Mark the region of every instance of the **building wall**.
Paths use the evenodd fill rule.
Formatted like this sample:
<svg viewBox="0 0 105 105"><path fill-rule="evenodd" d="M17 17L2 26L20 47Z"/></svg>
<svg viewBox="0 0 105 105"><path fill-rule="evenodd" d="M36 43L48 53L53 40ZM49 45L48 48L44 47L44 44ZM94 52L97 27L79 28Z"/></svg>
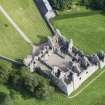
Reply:
<svg viewBox="0 0 105 105"><path fill-rule="evenodd" d="M104 66L105 68L105 60L104 58L104 62L100 61L100 68L101 70Z"/></svg>
<svg viewBox="0 0 105 105"><path fill-rule="evenodd" d="M35 0L36 3L38 8L39 8L40 11L43 16L45 16L45 15L48 11L43 1L44 0Z"/></svg>
<svg viewBox="0 0 105 105"><path fill-rule="evenodd" d="M68 95L70 95L73 91L73 82L70 82L72 83L68 85L63 82L63 80L61 80L52 75L51 74L51 78L54 84L63 92Z"/></svg>
<svg viewBox="0 0 105 105"><path fill-rule="evenodd" d="M77 90L75 89L79 88L80 85L88 78L95 72L100 68L97 66L90 66L89 68L80 74L80 76L77 76L77 74L74 74L73 77L74 90Z"/></svg>
<svg viewBox="0 0 105 105"><path fill-rule="evenodd" d="M55 14L51 6L48 1L49 0L35 0L36 3L41 13L45 18L49 19L55 17Z"/></svg>
<svg viewBox="0 0 105 105"><path fill-rule="evenodd" d="M74 90L73 82L70 83L72 84L67 85L67 93L65 93L69 96Z"/></svg>
<svg viewBox="0 0 105 105"><path fill-rule="evenodd" d="M50 4L48 1L49 0L43 0L44 3L46 8L47 8L48 12L44 15L48 18L46 19L54 18L55 17L55 13Z"/></svg>

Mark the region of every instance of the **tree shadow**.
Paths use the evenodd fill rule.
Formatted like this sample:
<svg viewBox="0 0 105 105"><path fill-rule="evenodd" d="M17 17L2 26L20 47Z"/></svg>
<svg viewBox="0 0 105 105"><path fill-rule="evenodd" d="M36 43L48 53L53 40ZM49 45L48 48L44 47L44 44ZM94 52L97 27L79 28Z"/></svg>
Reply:
<svg viewBox="0 0 105 105"><path fill-rule="evenodd" d="M90 12L78 13L72 13L68 14L60 15L55 18L55 20L59 20L71 18L75 18L82 17L91 16L99 14L102 14L102 12L96 11L92 11Z"/></svg>
<svg viewBox="0 0 105 105"><path fill-rule="evenodd" d="M25 66L23 62L23 59L15 59L14 61L8 58L4 57L0 57L0 60L3 60L11 64L13 66L10 66L14 69L20 69Z"/></svg>
<svg viewBox="0 0 105 105"><path fill-rule="evenodd" d="M39 8L38 9L43 17L44 17L44 16L48 11L45 6L43 2L43 0L33 0L35 5Z"/></svg>
<svg viewBox="0 0 105 105"><path fill-rule="evenodd" d="M100 13L104 16L105 16L105 12L103 11Z"/></svg>
<svg viewBox="0 0 105 105"><path fill-rule="evenodd" d="M12 68L15 69L19 70L23 68L21 67L24 67L25 66L23 62L23 59L14 59L18 62L20 63L18 63L12 62Z"/></svg>

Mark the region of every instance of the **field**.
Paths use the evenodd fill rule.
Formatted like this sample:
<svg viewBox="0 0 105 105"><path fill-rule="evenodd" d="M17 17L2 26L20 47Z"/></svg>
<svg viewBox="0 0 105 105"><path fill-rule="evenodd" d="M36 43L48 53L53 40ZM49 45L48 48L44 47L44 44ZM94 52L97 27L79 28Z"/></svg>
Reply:
<svg viewBox="0 0 105 105"><path fill-rule="evenodd" d="M41 16L34 2L34 0L0 0L0 3L3 7L8 13L17 24L21 29L21 31L22 29L24 33L25 32L29 38L33 41L33 43L37 44L37 43L45 41L45 40L47 37L47 36L51 35L51 33L49 29Z"/></svg>
<svg viewBox="0 0 105 105"><path fill-rule="evenodd" d="M105 52L105 46L104 48L105 42L105 16L102 14L96 11L91 11L87 10L87 11L82 9L83 12L80 11L80 13L61 13L61 15L56 18L54 22L55 27L56 27L61 30L62 34L68 38L68 39L72 38L74 40L74 44L82 50L86 52L87 53L94 53L100 50L104 50Z"/></svg>
<svg viewBox="0 0 105 105"><path fill-rule="evenodd" d="M29 38L33 43L38 44L46 40L47 36L51 35L51 33L45 22L41 16L33 0L26 0L28 1L22 0L8 0L10 1L4 0L0 0L0 4L10 16L20 28ZM31 46L28 45L22 38L16 30L5 17L0 11L0 55L2 55L10 57L16 59L23 58L30 53L31 53Z"/></svg>
<svg viewBox="0 0 105 105"><path fill-rule="evenodd" d="M105 50L104 43L105 45L105 19L104 15L99 13L95 12L89 10L87 14L86 12L88 11L84 10L79 15L79 12L75 14L75 13L70 14L65 12L58 16L54 21L54 25L61 30L62 34L69 39L72 38L74 41L76 46L88 53L93 53L100 50ZM28 1L22 0L0 0L0 4L2 4L5 9L11 16L21 28L30 38L33 42L38 43L49 35L51 35L50 31L49 30L39 14L39 13L35 6L33 1L31 0L26 0ZM80 94L76 97L72 99L69 98L57 90L54 92L48 100L40 100L33 98L24 98L18 91L17 94L16 99L13 100L17 103L14 105L105 105L105 100L104 102L105 96L105 81L104 83L105 77L105 72L103 75L94 82ZM0 54L1 54L12 57L13 58L21 57L23 58L26 54L30 52L31 48L30 47L21 37L6 19L3 15L4 14L0 13ZM4 85L0 84L0 92L10 93L10 89ZM0 61L0 66L2 66L6 68L7 69L11 69L11 65L6 62L4 62ZM87 80L84 84L84 86L101 72L101 70L100 70ZM84 87L82 86L80 87L78 91L82 88Z"/></svg>
<svg viewBox="0 0 105 105"><path fill-rule="evenodd" d="M22 58L23 58L30 53L31 53L32 48L31 47L31 46L26 43L17 31L13 27L1 12L0 13L0 55L7 56L11 58L17 59Z"/></svg>

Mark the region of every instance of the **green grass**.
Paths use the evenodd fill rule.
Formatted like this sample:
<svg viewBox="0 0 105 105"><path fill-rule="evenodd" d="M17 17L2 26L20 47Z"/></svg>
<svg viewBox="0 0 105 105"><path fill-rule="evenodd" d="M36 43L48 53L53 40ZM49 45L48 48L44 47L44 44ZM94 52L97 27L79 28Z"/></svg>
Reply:
<svg viewBox="0 0 105 105"><path fill-rule="evenodd" d="M90 12L87 16L86 12L82 14L82 13L75 15L74 16L74 12L72 15L68 14L68 13L61 16L54 21L54 25L61 30L61 31L68 39L72 38L74 41L76 46L88 53L92 53L97 51L98 50L105 50L105 46L104 48L105 42L105 18L102 14L94 13L92 11L91 15ZM33 98L29 98L27 99L23 98L21 94L18 94L20 98L18 98L15 100L16 104L14 105L105 105L105 100L104 102L105 96L105 82L104 84L105 76L105 72L103 75L94 82L79 95L76 97L72 99L70 99L65 96L61 92L57 90L52 94L51 95L50 99L46 100L40 100ZM0 15L0 21L2 25L0 27L0 52L3 54L8 55L12 57L16 57L25 55L27 51L29 51L30 48L24 47L26 44L23 40L8 22L4 17L5 16ZM31 36L28 36L33 39L33 41L39 42L39 38L35 35L34 37L33 34L35 32L34 28L29 29L30 25L29 25L25 22L26 23L22 24L23 18L21 19L19 18L18 20L17 16L20 16L21 18L21 15L27 20L28 17L24 17L27 15L23 15L17 10L18 11L20 15L15 15L18 13L14 13L12 12L16 10L15 7L16 6L16 7L20 6L25 5L25 8L23 8L23 12L26 7L26 5L30 5L30 1L32 4L32 1L28 0L27 1L23 0L7 0L9 1L4 0L0 0L0 4L1 2L5 8L12 16L17 18L14 18L21 28L27 33L31 33L32 30L32 34L27 34ZM10 90L4 85L0 85L0 91L4 92L9 93ZM0 62L0 66L1 65L7 69L11 69L11 65L6 64L8 63ZM95 74L87 80L83 86L96 76L98 72ZM4 25L5 23L9 25L10 26L6 28ZM33 21L28 20L28 23ZM30 8L32 7L30 6L26 9ZM32 9L31 9L31 11L36 11ZM18 40L12 40L16 38ZM23 50L21 49L22 47L23 49ZM14 53L11 52L14 51ZM81 86L80 90L82 88ZM6 6L7 4L7 8ZM2 35L2 39L1 37Z"/></svg>
<svg viewBox="0 0 105 105"><path fill-rule="evenodd" d="M34 43L39 43L45 41L45 40L47 37L47 36L51 35L51 33L45 22L41 16L38 10L36 4L35 6L34 0L0 0L0 3L3 7L17 24L27 35Z"/></svg>
<svg viewBox="0 0 105 105"><path fill-rule="evenodd" d="M59 16L55 19L54 24L56 28L60 29L63 35L69 39L72 38L74 41L75 45L81 49L82 50L88 53L93 53L100 50L104 50L105 52L105 45L104 47L105 43L105 16L95 11L96 12L85 12L78 14L80 13L73 14L69 15L71 14L62 15L64 16Z"/></svg>
<svg viewBox="0 0 105 105"><path fill-rule="evenodd" d="M29 54L30 54L32 49L30 45L24 41L24 40L16 30L5 17L0 11L0 55L6 56L16 59L23 58Z"/></svg>

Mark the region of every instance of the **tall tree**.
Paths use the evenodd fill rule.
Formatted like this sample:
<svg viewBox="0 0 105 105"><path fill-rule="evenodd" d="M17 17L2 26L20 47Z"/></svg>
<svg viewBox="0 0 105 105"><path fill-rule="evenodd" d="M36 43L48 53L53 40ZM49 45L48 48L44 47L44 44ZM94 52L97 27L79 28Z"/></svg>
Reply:
<svg viewBox="0 0 105 105"><path fill-rule="evenodd" d="M72 2L72 0L49 0L49 1L54 9L62 10L66 8L67 10L68 6L69 8Z"/></svg>

